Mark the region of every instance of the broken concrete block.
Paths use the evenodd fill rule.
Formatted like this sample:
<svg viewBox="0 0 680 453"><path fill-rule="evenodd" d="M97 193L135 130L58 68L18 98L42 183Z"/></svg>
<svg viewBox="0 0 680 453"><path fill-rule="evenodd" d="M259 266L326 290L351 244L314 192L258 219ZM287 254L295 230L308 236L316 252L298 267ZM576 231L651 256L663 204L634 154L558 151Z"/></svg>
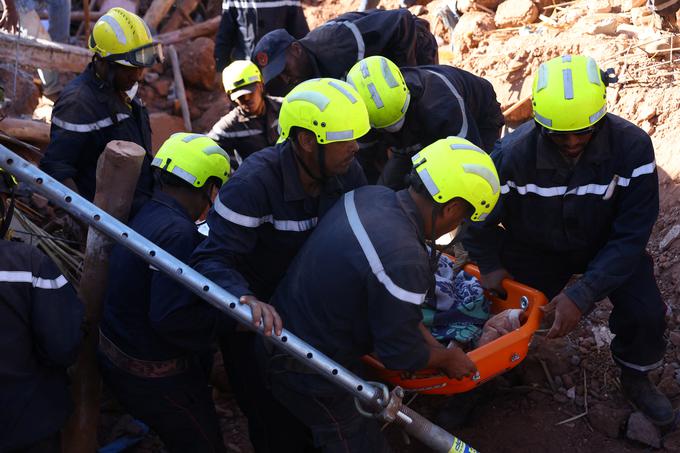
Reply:
<svg viewBox="0 0 680 453"><path fill-rule="evenodd" d="M661 438L659 430L655 425L640 412L635 412L629 416L626 434L627 438L655 448L661 448Z"/></svg>
<svg viewBox="0 0 680 453"><path fill-rule="evenodd" d="M150 113L150 123L152 131L152 151L154 155L166 139L170 137L173 133L180 132L184 132L184 123L182 118L178 116L175 116L160 112Z"/></svg>
<svg viewBox="0 0 680 453"><path fill-rule="evenodd" d="M485 32L496 29L493 15L485 12L472 11L463 15L454 30L452 38L455 50L459 53L463 53L473 48L477 47L481 39L485 36Z"/></svg>
<svg viewBox="0 0 680 453"><path fill-rule="evenodd" d="M486 8L495 11L498 6L502 0L458 0L456 6L457 10L461 13L467 13L473 11L482 11Z"/></svg>
<svg viewBox="0 0 680 453"><path fill-rule="evenodd" d="M653 26L654 18L650 10L645 6L641 7L636 7L631 9L630 13L631 21L633 25L640 26Z"/></svg>
<svg viewBox="0 0 680 453"><path fill-rule="evenodd" d="M214 43L213 39L205 37L199 37L192 41L178 52L179 56L181 70L185 85L193 86L207 90L211 90L215 84L216 74L214 55Z"/></svg>
<svg viewBox="0 0 680 453"><path fill-rule="evenodd" d="M611 0L589 0L587 3L588 10L593 13L607 13L611 12L612 8L612 4Z"/></svg>
<svg viewBox="0 0 680 453"><path fill-rule="evenodd" d="M588 420L594 429L606 435L606 436L614 439L619 437L621 430L621 428L628 417L630 411L624 409L609 407L603 404L597 403L588 409Z"/></svg>
<svg viewBox="0 0 680 453"><path fill-rule="evenodd" d="M644 6L646 2L646 0L621 0L621 11L624 12L628 12L635 8Z"/></svg>
<svg viewBox="0 0 680 453"><path fill-rule="evenodd" d="M644 104L638 108L637 113L637 117L639 121L649 120L654 117L657 113L656 106L647 104Z"/></svg>
<svg viewBox="0 0 680 453"><path fill-rule="evenodd" d="M516 27L530 24L535 22L538 18L539 13L538 8L531 0L506 0L498 6L495 17L495 23L498 28L503 28Z"/></svg>

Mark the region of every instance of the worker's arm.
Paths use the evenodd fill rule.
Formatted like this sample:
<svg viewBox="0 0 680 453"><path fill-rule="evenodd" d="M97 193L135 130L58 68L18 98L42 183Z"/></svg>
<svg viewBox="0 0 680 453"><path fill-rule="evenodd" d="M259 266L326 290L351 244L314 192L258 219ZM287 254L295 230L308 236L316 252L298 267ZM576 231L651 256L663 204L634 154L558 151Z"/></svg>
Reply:
<svg viewBox="0 0 680 453"><path fill-rule="evenodd" d="M303 10L301 6L289 6L287 9L288 16L286 30L296 39L301 39L309 33L309 27L305 18Z"/></svg>
<svg viewBox="0 0 680 453"><path fill-rule="evenodd" d="M84 311L83 305L78 299L72 286L61 273L50 259L34 248L32 259L33 263L32 312L32 328L36 351L41 359L46 363L58 367L66 367L75 362L83 333Z"/></svg>
<svg viewBox="0 0 680 453"><path fill-rule="evenodd" d="M215 39L214 56L216 64L216 71L220 73L230 64L232 52L238 41L238 26L230 9L228 8L223 10L219 28Z"/></svg>
<svg viewBox="0 0 680 453"><path fill-rule="evenodd" d="M587 312L593 303L604 298L621 285L633 274L644 253L659 212L659 201L658 178L655 163L653 145L648 135L641 134L640 138L629 145L628 156L632 156L628 174L622 175L609 202L617 204L617 214L612 224L608 240L589 264L582 278L563 292L583 312ZM620 182L625 178L629 178L627 185Z"/></svg>
<svg viewBox="0 0 680 453"><path fill-rule="evenodd" d="M262 218L269 215L265 194L261 193L258 178L240 178L237 173L221 189L213 207L208 214L207 222L210 229L209 236L200 244L192 255L191 262L198 271L237 297L253 295L250 285L239 270L246 255L254 251L258 236L257 230L262 223Z"/></svg>
<svg viewBox="0 0 680 453"><path fill-rule="evenodd" d="M239 134L237 134L232 130L238 119L237 118L238 114L236 108L234 108L222 117L213 125L211 129L206 135L220 144L220 147L232 155L236 147L236 143Z"/></svg>
<svg viewBox="0 0 680 453"><path fill-rule="evenodd" d="M480 112L476 119L477 126L481 141L482 149L490 153L494 148L495 144L500 137L502 128L505 123L504 117L494 89L490 82L484 79L474 76L477 80L477 87L479 107Z"/></svg>

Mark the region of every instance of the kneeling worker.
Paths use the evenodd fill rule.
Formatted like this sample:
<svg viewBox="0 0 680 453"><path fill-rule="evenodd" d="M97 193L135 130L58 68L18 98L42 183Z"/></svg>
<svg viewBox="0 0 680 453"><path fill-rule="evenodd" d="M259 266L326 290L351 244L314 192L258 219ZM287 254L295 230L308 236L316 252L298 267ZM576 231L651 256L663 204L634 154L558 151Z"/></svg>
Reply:
<svg viewBox="0 0 680 453"><path fill-rule="evenodd" d="M208 383L212 346L218 332L233 330L234 321L207 303L198 299L188 290L168 276L149 265L126 248L117 245L111 253L109 285L105 310L100 332L99 357L104 380L118 400L130 414L148 424L160 437L170 452L204 451L217 452L226 451ZM155 169L156 191L130 223L130 227L179 259L186 262L201 238L194 223L208 207L229 173L227 154L210 138L200 134L178 133L172 135L159 150L152 164ZM250 302L254 320L258 323L264 318L265 330L270 331L275 318L278 331L281 327L277 315L267 304Z"/></svg>
<svg viewBox="0 0 680 453"><path fill-rule="evenodd" d="M230 64L223 72L222 77L224 88L232 101L236 103L236 107L224 116L215 124L207 135L218 143L230 155L232 168L237 167L243 159L255 152L274 145L278 139L278 117L281 106L282 98L273 97L266 94L260 71L254 63L246 60L239 60Z"/></svg>
<svg viewBox="0 0 680 453"><path fill-rule="evenodd" d="M415 370L427 367L439 368L450 377L460 378L474 374L477 368L460 348L447 349L423 335L421 305L434 283L433 263L437 262L436 253L429 255L425 243L453 229L465 220L480 221L492 210L500 194L499 182L491 157L463 138L451 137L435 142L414 156L410 188L396 192L384 186L367 186L348 193L328 212L299 252L271 300L292 332L351 370L357 369L361 356L374 352L389 369ZM312 429L316 445L324 451L365 452L389 451L376 420L364 418L357 412L351 395L319 375L288 358L270 360L268 366L274 396Z"/></svg>

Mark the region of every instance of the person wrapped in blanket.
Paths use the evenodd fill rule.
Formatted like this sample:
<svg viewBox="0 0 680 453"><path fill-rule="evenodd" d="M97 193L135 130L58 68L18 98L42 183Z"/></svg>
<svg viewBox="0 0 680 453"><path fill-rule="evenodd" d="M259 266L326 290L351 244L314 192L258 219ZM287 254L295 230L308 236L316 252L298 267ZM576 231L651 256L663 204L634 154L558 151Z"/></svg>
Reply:
<svg viewBox="0 0 680 453"><path fill-rule="evenodd" d="M520 327L524 314L520 309L505 310L495 315L491 315L491 301L485 296L484 291L478 279L461 269L446 255L442 254L439 258L435 279L434 296L427 297L423 311L423 323L430 331L433 337L440 342L448 345L452 341L467 351L484 345Z"/></svg>

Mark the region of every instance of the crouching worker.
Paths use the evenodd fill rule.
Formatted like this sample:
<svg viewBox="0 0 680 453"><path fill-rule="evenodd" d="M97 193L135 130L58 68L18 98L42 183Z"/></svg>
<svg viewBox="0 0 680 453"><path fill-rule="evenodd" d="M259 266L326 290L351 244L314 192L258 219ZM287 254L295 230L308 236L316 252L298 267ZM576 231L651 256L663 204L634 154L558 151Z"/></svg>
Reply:
<svg viewBox="0 0 680 453"><path fill-rule="evenodd" d="M331 208L299 252L271 300L292 332L351 370L357 370L362 355L374 352L389 369L415 370L427 367L439 368L450 377L462 378L477 372L474 363L457 347L447 349L423 332L421 306L434 283L433 270L437 257L429 255L425 243L453 229L465 220L481 221L492 210L501 191L495 168L489 156L464 138L451 137L435 142L414 156L410 188L396 192L383 186L367 186L348 193ZM376 452L389 451L377 421L362 417L355 408L352 395L293 359L274 351L268 354L267 366L274 396L312 429L316 446L327 452Z"/></svg>
<svg viewBox="0 0 680 453"><path fill-rule="evenodd" d="M0 408L0 452L26 452L61 453L60 430L73 408L65 369L75 362L82 335L84 310L73 288L51 260L36 248L23 243L4 240L12 216L13 202L8 202L17 182L0 168Z"/></svg>
<svg viewBox="0 0 680 453"><path fill-rule="evenodd" d="M224 89L236 106L218 121L207 135L218 143L230 156L232 169L239 166L241 161L256 151L275 145L279 137L278 128L278 119L282 98L267 96L260 71L255 64L247 60L239 60L230 64L222 73L222 78Z"/></svg>
<svg viewBox="0 0 680 453"><path fill-rule="evenodd" d="M196 297L180 284L151 266L122 246L116 246L111 253L109 283L105 311L100 333L99 356L103 379L119 401L130 414L148 424L160 437L170 452L221 452L225 449L208 382L212 353L212 342L218 332L234 328L234 323L224 314ZM130 222L131 228L186 263L201 238L194 223L209 206L230 172L228 156L212 139L200 134L178 133L172 135L161 147L152 163L157 185L153 196ZM271 331L273 323L279 331L282 326L274 310L262 303L250 303L255 323L264 322L266 331Z"/></svg>

